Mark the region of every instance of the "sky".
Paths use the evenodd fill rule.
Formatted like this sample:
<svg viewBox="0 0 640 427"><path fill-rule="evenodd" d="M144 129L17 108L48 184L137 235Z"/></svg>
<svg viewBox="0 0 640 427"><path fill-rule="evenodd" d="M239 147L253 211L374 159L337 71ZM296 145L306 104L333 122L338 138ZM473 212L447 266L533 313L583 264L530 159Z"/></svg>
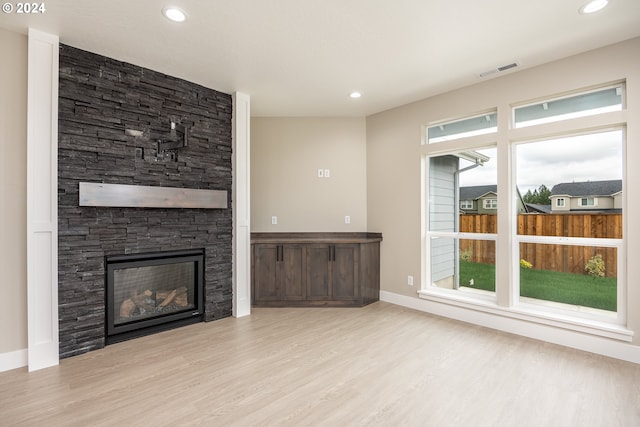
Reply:
<svg viewBox="0 0 640 427"><path fill-rule="evenodd" d="M564 182L577 182L622 179L623 152L622 131L611 131L609 132L518 144L515 151L516 167L516 182L523 196L528 190L532 191L544 183L550 190L556 184ZM482 150L475 150L493 159L482 166L460 173L460 186L496 184L496 148Z"/></svg>

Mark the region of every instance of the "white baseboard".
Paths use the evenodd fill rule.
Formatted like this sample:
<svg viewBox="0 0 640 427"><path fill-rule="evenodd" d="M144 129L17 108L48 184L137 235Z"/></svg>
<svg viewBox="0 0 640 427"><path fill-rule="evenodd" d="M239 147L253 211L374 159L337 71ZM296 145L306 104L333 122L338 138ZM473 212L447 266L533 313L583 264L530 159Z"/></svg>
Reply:
<svg viewBox="0 0 640 427"><path fill-rule="evenodd" d="M432 314L514 334L585 351L634 363L640 364L640 347L629 343L583 333L518 319L511 318L423 299L410 297L385 291L380 291L380 300L405 307Z"/></svg>
<svg viewBox="0 0 640 427"><path fill-rule="evenodd" d="M0 372L11 370L27 366L28 362L28 353L27 349L23 349L15 351L4 353L0 353Z"/></svg>

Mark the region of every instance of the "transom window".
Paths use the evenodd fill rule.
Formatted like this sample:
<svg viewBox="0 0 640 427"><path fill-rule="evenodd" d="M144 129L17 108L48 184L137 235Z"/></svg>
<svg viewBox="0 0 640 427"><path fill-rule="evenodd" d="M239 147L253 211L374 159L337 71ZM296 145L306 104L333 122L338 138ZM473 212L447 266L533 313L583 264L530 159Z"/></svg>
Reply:
<svg viewBox="0 0 640 427"><path fill-rule="evenodd" d="M617 85L615 86L582 93L576 95L552 99L537 103L514 108L514 119L515 127L517 128L558 121L598 114L613 111L620 111L622 108L622 103L623 85Z"/></svg>
<svg viewBox="0 0 640 427"><path fill-rule="evenodd" d="M428 143L435 143L453 140L466 137L496 132L497 128L497 114L495 111L484 114L453 121L439 123L428 128L427 134L428 138Z"/></svg>

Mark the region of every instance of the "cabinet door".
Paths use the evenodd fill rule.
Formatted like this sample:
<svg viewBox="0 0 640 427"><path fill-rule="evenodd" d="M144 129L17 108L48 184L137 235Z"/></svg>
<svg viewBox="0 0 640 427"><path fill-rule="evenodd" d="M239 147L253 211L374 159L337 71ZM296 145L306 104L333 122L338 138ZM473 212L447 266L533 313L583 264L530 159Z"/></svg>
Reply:
<svg viewBox="0 0 640 427"><path fill-rule="evenodd" d="M359 265L359 245L355 244L335 244L333 248L331 267L332 298L335 300L350 300L359 297L358 275Z"/></svg>
<svg viewBox="0 0 640 427"><path fill-rule="evenodd" d="M359 274L361 298L363 299L363 303L367 304L379 300L380 286L380 244L376 241L361 244L360 253L360 261Z"/></svg>
<svg viewBox="0 0 640 427"><path fill-rule="evenodd" d="M293 244L285 244L281 246L281 258L278 281L282 294L282 299L287 300L306 300L305 271L305 253L303 245Z"/></svg>
<svg viewBox="0 0 640 427"><path fill-rule="evenodd" d="M253 279L254 285L254 301L257 303L261 302L279 300L278 277L278 245L272 244L254 244L254 275Z"/></svg>
<svg viewBox="0 0 640 427"><path fill-rule="evenodd" d="M308 244L306 247L306 268L307 300L331 300L330 285L329 265L332 246L325 244Z"/></svg>

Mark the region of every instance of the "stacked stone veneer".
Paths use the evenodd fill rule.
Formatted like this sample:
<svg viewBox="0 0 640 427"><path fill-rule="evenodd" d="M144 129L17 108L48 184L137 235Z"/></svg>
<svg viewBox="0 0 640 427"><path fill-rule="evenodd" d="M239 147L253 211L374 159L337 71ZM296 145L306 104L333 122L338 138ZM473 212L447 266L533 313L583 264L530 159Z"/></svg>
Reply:
<svg viewBox="0 0 640 427"><path fill-rule="evenodd" d="M232 280L232 223L231 194L232 184L231 139L232 99L229 95L147 69L67 46L60 45L58 182L59 222L59 312L60 356L67 357L103 347L105 343L105 256L110 255L199 248L205 249L205 321L231 316ZM224 190L228 192L229 207L225 209L101 208L78 206L78 184L82 181L139 185ZM157 140L169 137L171 120L188 127L188 146L177 151L177 160L157 153Z"/></svg>

